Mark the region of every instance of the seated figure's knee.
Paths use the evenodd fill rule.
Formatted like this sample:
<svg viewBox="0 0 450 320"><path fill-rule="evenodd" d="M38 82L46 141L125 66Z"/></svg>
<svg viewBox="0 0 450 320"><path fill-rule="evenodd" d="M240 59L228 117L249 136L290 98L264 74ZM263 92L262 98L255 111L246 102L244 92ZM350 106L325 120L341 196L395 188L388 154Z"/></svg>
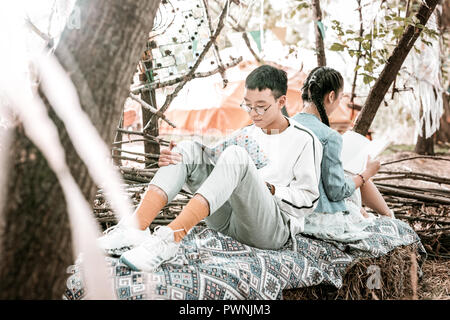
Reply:
<svg viewBox="0 0 450 320"><path fill-rule="evenodd" d="M183 163L188 164L201 164L203 161L202 153L202 149L200 145L191 140L184 140L177 143L177 146L172 149L173 152L177 152L183 155Z"/></svg>
<svg viewBox="0 0 450 320"><path fill-rule="evenodd" d="M228 164L248 165L249 161L249 157L248 153L246 149L240 146L235 145L231 145L226 148L222 153L220 157L221 158Z"/></svg>

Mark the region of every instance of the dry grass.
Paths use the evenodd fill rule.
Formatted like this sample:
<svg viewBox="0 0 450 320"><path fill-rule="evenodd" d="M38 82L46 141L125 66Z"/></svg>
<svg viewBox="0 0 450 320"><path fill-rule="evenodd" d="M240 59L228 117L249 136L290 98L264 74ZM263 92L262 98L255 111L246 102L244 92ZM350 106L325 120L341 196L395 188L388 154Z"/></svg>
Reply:
<svg viewBox="0 0 450 320"><path fill-rule="evenodd" d="M450 260L427 260L424 264L422 269L424 274L420 282L419 299L430 300L450 300Z"/></svg>
<svg viewBox="0 0 450 320"><path fill-rule="evenodd" d="M364 259L350 266L344 277L343 285L339 290L330 286L320 286L287 290L283 291L283 299L290 300L306 300L317 299L322 300L333 299L356 300L382 300L429 299L438 300L450 299L450 261L444 261L426 260L422 266L423 276L418 278L416 270L418 270L421 262L418 258L417 250L415 245L396 248L388 254L376 259ZM376 275L379 271L379 284Z"/></svg>

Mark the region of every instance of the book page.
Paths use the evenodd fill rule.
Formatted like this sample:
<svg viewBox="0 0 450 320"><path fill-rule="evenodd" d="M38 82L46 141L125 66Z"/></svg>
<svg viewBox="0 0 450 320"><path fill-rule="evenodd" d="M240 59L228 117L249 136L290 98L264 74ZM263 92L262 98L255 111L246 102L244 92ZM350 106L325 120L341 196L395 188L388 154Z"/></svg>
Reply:
<svg viewBox="0 0 450 320"><path fill-rule="evenodd" d="M365 169L368 156L369 156L373 159L377 157L390 143L389 139L384 137L371 141L365 137L353 131L348 130L342 135L343 141L343 146L341 156L344 170L353 174L357 174L361 172Z"/></svg>

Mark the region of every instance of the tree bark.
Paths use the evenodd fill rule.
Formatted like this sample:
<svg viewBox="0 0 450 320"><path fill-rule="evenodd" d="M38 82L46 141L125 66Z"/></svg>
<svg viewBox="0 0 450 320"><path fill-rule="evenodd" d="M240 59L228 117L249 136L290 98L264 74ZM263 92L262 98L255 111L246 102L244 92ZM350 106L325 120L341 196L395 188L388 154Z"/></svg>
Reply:
<svg viewBox="0 0 450 320"><path fill-rule="evenodd" d="M408 54L409 53L420 34L422 29L409 25L402 36L398 44L389 58L385 66L374 85L370 91L367 99L362 110L358 116L353 130L363 135L366 135L369 129L377 111L384 97L395 78ZM418 19L420 24L425 25L440 0L424 0L421 5L416 16Z"/></svg>
<svg viewBox="0 0 450 320"><path fill-rule="evenodd" d="M434 140L435 134L432 135L428 138L425 137L425 122L422 127L422 135L417 136L417 140L414 152L421 155L433 155L435 154L434 149Z"/></svg>
<svg viewBox="0 0 450 320"><path fill-rule="evenodd" d="M316 51L318 66L326 66L326 58L325 54L324 43L321 31L319 27L318 22L321 22L322 18L322 12L320 6L320 0L314 0L312 1L312 5L315 27L315 33Z"/></svg>
<svg viewBox="0 0 450 320"><path fill-rule="evenodd" d="M143 131L145 135L146 134L157 137L159 134L159 128L158 117L153 115L148 109L142 108L142 114L143 128L150 120L150 125ZM150 89L142 92L141 97L142 99L157 109L156 98L156 93L154 89ZM154 154L160 154L160 146L157 144L146 142L144 142L144 152Z"/></svg>
<svg viewBox="0 0 450 320"><path fill-rule="evenodd" d="M15 137L9 153L11 161L6 192L8 201L5 206L3 214L6 222L1 238L3 250L0 254L0 299L61 299L67 278L66 269L74 261L70 230L65 201L56 177L42 155L26 136L22 127L18 126L15 131ZM75 7L80 13L80 27L65 28L55 54L70 76L78 92L81 105L104 140L111 145L124 102L129 92L129 85L140 56L144 49L159 2L152 0L141 1L129 0L114 1L102 0L78 0ZM63 125L49 106L49 115L58 127L61 142L66 150L66 160L73 175L87 200L92 204L97 188L89 175L86 167L77 154Z"/></svg>
<svg viewBox="0 0 450 320"><path fill-rule="evenodd" d="M153 115L153 113L141 106L142 116L142 121L143 133L149 135L157 137L159 134L159 128L158 117ZM156 93L155 89L151 88L148 90L141 90L141 99L146 102L154 108L157 109ZM160 154L160 146L154 143L144 142L144 153ZM152 51L148 50L143 56L149 62L141 61L142 66L147 70L154 68L151 62L152 58ZM145 83L153 82L153 79L149 79L150 74L146 73L141 73L138 77L145 79ZM144 129L149 121L150 121L149 127L148 125L146 129Z"/></svg>
<svg viewBox="0 0 450 320"><path fill-rule="evenodd" d="M444 113L441 118L440 121L440 125L439 129L436 133L436 141L447 143L449 143L450 141L450 96L445 91L443 94L443 101Z"/></svg>

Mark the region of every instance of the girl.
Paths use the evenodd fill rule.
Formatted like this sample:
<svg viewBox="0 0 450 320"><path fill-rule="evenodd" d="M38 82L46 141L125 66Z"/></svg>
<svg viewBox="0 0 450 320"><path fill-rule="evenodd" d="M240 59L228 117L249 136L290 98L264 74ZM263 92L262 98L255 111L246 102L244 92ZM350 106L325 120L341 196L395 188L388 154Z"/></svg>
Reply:
<svg viewBox="0 0 450 320"><path fill-rule="evenodd" d="M340 158L342 147L342 137L338 132L330 128L328 117L339 105L343 89L343 78L339 72L329 67L317 67L311 71L302 88L302 98L304 102L304 107L301 113L297 114L294 119L312 131L319 139L323 146L323 156L321 166L321 177L319 185L320 195L316 209L306 217L304 233L324 239L343 241L355 241L367 237L369 233L363 232L364 228L373 223L374 215L369 216L362 207L361 201L366 205L382 215L393 217L393 213L389 208L376 187L370 179L380 169L380 162L369 159L365 170L359 174L351 177L345 173Z"/></svg>

